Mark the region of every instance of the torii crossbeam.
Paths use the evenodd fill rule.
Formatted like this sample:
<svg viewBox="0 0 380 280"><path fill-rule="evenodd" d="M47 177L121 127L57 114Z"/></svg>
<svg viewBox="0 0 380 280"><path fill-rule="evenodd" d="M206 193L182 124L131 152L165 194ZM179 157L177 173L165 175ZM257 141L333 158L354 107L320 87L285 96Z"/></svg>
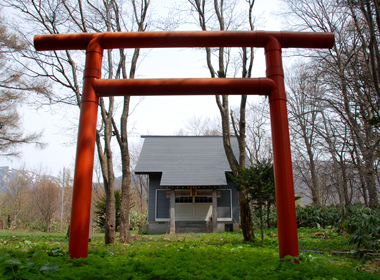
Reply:
<svg viewBox="0 0 380 280"><path fill-rule="evenodd" d="M281 52L281 48L332 48L335 36L331 33L244 31L205 31L183 32L156 32L102 33L90 34L86 33L57 35L37 35L34 39L34 45L37 51L75 50L86 50L86 59L83 84L83 92L80 107L80 115L75 166L73 198L70 227L69 254L71 258L88 258L88 244L95 140L99 96L113 96L136 95L140 96L161 95L209 95L224 94L267 95L269 99L273 150L274 164L279 246L280 259L287 255L296 257L299 253L298 246L295 201L288 121ZM236 79L225 78L221 79L139 79L111 80L101 79L102 55L104 49L125 48L193 48L196 47L261 47L265 48L266 66L266 78Z"/></svg>

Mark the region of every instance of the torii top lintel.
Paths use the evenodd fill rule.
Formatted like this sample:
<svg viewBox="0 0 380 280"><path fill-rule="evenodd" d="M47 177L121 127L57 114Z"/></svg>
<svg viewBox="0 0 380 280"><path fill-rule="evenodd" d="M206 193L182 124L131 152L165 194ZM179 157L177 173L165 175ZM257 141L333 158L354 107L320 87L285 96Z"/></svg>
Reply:
<svg viewBox="0 0 380 280"><path fill-rule="evenodd" d="M267 31L175 31L173 32L119 32L97 33L64 34L42 35L38 35L34 37L34 45L37 51L68 50L85 50L91 40L96 38L103 49L126 48L181 48L204 47L264 47L272 37L280 43L282 48L332 48L334 41L334 33L298 32L279 31L277 32Z"/></svg>

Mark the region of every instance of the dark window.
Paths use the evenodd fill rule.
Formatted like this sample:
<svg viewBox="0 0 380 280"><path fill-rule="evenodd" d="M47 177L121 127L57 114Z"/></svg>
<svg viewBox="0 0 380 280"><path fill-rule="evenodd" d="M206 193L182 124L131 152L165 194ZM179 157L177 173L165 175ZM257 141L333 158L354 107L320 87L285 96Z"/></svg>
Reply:
<svg viewBox="0 0 380 280"><path fill-rule="evenodd" d="M167 190L157 190L157 202L156 209L157 213L156 218L170 218L170 212L169 214L170 208L170 198L168 198L167 194Z"/></svg>
<svg viewBox="0 0 380 280"><path fill-rule="evenodd" d="M231 218L231 192L228 190L220 190L220 197L217 198L217 212L218 218Z"/></svg>
<svg viewBox="0 0 380 280"><path fill-rule="evenodd" d="M196 196L198 197L194 197L194 203L212 203L212 197L206 197L200 196L202 197ZM178 203L193 203L193 197L176 197L175 202Z"/></svg>
<svg viewBox="0 0 380 280"><path fill-rule="evenodd" d="M195 203L212 203L212 197L195 197Z"/></svg>
<svg viewBox="0 0 380 280"><path fill-rule="evenodd" d="M175 203L191 203L193 202L193 198L191 197L176 197L175 199Z"/></svg>

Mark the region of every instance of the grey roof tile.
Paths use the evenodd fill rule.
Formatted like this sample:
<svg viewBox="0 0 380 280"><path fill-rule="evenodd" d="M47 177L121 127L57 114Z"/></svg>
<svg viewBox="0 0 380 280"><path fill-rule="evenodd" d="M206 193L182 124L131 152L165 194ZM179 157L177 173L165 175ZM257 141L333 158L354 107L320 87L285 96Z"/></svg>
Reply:
<svg viewBox="0 0 380 280"><path fill-rule="evenodd" d="M227 185L226 177L225 173L231 171L224 151L222 136L142 136L145 140L138 162L135 168L135 173L138 174L158 172L162 172L161 186L201 186ZM234 148L235 155L238 155L238 145L236 137L230 138Z"/></svg>

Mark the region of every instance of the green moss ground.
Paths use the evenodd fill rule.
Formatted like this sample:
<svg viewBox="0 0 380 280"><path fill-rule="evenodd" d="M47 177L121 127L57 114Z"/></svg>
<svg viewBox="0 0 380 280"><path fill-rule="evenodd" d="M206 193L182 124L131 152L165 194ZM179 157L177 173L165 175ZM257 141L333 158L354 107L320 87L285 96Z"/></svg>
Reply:
<svg viewBox="0 0 380 280"><path fill-rule="evenodd" d="M0 279L7 279L269 279L380 279L377 257L369 258L364 266L350 254L333 254L334 251L348 251L355 248L349 245L350 236L337 233L333 230L317 230L324 235L315 235L316 231L308 229L299 229L300 264L295 264L293 260L280 261L278 257L278 242L275 229L265 230L265 247L260 247L258 243L243 243L242 233L194 234L160 235L143 235L133 234L131 244L117 244L105 246L103 235L95 234L93 239L89 246L89 255L87 259L71 260L67 254L68 245L65 234L53 233L52 234L8 231L0 231Z"/></svg>

